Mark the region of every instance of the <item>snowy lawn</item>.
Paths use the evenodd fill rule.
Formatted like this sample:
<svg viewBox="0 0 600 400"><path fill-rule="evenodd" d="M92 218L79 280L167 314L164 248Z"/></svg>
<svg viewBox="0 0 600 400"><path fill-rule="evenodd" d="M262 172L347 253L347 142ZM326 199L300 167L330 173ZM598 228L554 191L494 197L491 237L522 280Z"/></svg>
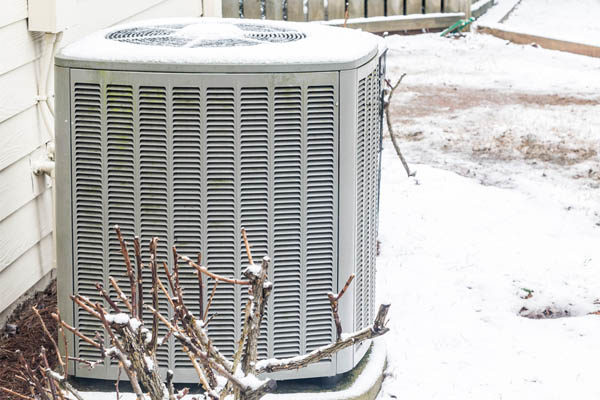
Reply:
<svg viewBox="0 0 600 400"><path fill-rule="evenodd" d="M380 301L391 300L391 333L384 339L388 342L389 368L380 399L598 399L600 394L596 369L600 358L600 316L588 314L600 309L600 94L600 60L512 44L489 36L473 34L461 39L442 39L436 33L409 37L393 36L386 39L390 48L388 76L393 80L403 72L408 73L392 105L395 125L407 159L417 171L416 178L407 179L388 138L384 142L380 226L381 255L378 259L378 294ZM520 314L541 314L544 310L566 317L554 319L528 319Z"/></svg>
<svg viewBox="0 0 600 400"><path fill-rule="evenodd" d="M522 0L503 24L510 28L515 28L519 30L543 36L585 43L600 46L600 0Z"/></svg>

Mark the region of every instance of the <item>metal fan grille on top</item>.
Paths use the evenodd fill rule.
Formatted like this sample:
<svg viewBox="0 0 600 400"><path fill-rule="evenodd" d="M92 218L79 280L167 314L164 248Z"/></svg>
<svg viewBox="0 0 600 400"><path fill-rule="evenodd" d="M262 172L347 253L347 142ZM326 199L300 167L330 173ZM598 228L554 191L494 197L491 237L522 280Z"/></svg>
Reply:
<svg viewBox="0 0 600 400"><path fill-rule="evenodd" d="M183 24L169 24L121 29L107 34L106 39L122 42L151 46L184 47L194 48L209 47L224 47L251 46L266 43L283 43L297 41L306 37L305 33L285 28L280 28L258 23L239 23L224 22L217 24L211 24L215 29L214 33L204 29L195 32L194 26L201 26L197 23ZM223 32L219 32L219 25L231 25Z"/></svg>

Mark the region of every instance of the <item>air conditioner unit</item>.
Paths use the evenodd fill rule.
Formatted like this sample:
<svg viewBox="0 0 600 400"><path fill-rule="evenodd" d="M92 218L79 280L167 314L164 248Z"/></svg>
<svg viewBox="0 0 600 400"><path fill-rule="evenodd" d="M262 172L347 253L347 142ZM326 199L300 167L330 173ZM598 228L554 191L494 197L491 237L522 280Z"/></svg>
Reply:
<svg viewBox="0 0 600 400"><path fill-rule="evenodd" d="M60 315L90 337L102 330L98 322L73 306L68 295L76 292L102 303L94 284L101 281L107 289L109 275L126 281L126 272L113 226L118 223L127 239L139 234L145 247L152 236L160 237L159 257L171 265L169 246L175 243L180 253L193 257L202 251L204 263L216 273L239 278L246 261L240 228L245 226L256 258L267 254L273 259L269 278L274 282L259 347L261 357L287 357L303 354L336 339L327 293L338 291L352 272L357 277L340 304L340 314L346 333L372 324L374 314L375 272L382 113L381 95L385 49L380 38L364 32L313 24L233 19L176 19L134 23L102 31L64 48L56 60L57 216ZM222 283L217 290L211 310L218 314L208 327L213 342L230 357L241 328L243 291ZM359 362L369 345L362 344L303 370L270 375L277 379L330 376L350 370ZM194 381L196 376L180 345L171 339L157 354L161 366L172 369L179 382ZM112 363L90 370L80 365L69 370L77 377L116 379L118 370ZM98 351L74 337L69 354L96 360ZM195 273L183 267L183 283L189 300L199 296Z"/></svg>

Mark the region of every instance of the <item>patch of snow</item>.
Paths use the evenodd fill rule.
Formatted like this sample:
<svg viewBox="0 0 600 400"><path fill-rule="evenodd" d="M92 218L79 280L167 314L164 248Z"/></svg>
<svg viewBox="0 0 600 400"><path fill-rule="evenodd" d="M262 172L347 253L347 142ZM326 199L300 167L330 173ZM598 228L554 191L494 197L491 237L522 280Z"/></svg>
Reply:
<svg viewBox="0 0 600 400"><path fill-rule="evenodd" d="M246 385L252 389L250 390L255 390L259 388L260 386L266 382L266 380L264 379L260 379L256 376L252 374L248 374L248 375L241 377L240 380L244 385Z"/></svg>
<svg viewBox="0 0 600 400"><path fill-rule="evenodd" d="M129 323L130 319L128 315L124 313L119 313L117 314L106 314L105 317L108 323L113 323L119 325L125 325Z"/></svg>
<svg viewBox="0 0 600 400"><path fill-rule="evenodd" d="M503 24L508 28L542 36L600 46L600 0L521 0Z"/></svg>
<svg viewBox="0 0 600 400"><path fill-rule="evenodd" d="M600 58L596 58L514 44L490 35L478 34L468 34L462 39L441 38L438 33L407 36L393 35L385 38L388 47L387 76L393 81L404 72L408 73L402 82L403 87L414 85L433 85L446 86L449 92L457 85L464 87L509 90L514 91L519 90L534 91L540 93L558 93L567 92L579 96L592 96L599 97L598 86L598 74L600 70Z"/></svg>
<svg viewBox="0 0 600 400"><path fill-rule="evenodd" d="M130 328L133 332L137 332L137 331L140 327L142 324L142 322L136 318L132 318L130 319L129 320L129 324Z"/></svg>
<svg viewBox="0 0 600 400"><path fill-rule="evenodd" d="M261 269L261 264L258 264L254 263L252 264L248 264L245 269L250 273L257 276L260 274L262 267Z"/></svg>
<svg viewBox="0 0 600 400"><path fill-rule="evenodd" d="M144 360L146 367L148 371L152 371L154 368L154 363L151 357L144 355Z"/></svg>
<svg viewBox="0 0 600 400"><path fill-rule="evenodd" d="M599 308L595 303L600 285L600 231L581 213L568 211L542 198L525 195L514 190L485 186L476 181L424 165L412 165L417 171L417 179L406 179L400 172L402 167L387 141L383 155L383 168L380 229L381 255L378 260L378 296L393 298L389 316L391 332L384 336L390 347L389 370L380 399L387 399L393 396L415 399L441 399L456 398L491 399L534 398L539 399L596 398L600 395L594 366L600 354L600 349L595 345L600 319L586 314ZM534 309L551 305L569 309L576 318L532 321L518 316L521 306ZM526 300L522 288L534 289L533 297Z"/></svg>

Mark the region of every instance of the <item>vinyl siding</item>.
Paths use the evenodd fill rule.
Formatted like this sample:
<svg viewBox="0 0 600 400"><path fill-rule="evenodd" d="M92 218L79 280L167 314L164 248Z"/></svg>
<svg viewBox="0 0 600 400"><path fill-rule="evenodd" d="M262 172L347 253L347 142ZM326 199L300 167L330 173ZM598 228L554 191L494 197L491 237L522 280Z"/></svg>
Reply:
<svg viewBox="0 0 600 400"><path fill-rule="evenodd" d="M50 136L46 130L36 105L39 63L40 57L45 49L43 45L43 34L27 31L27 0L3 0L2 11L0 15L0 40L3 56L0 60L0 316L30 288L51 272L53 259L52 228L52 203L51 180L47 177L35 177L31 171L31 164L44 156ZM64 35L61 46L68 44L94 31L122 22L151 18L178 16L201 16L202 0L77 0L74 23ZM54 85L50 82L51 91Z"/></svg>

